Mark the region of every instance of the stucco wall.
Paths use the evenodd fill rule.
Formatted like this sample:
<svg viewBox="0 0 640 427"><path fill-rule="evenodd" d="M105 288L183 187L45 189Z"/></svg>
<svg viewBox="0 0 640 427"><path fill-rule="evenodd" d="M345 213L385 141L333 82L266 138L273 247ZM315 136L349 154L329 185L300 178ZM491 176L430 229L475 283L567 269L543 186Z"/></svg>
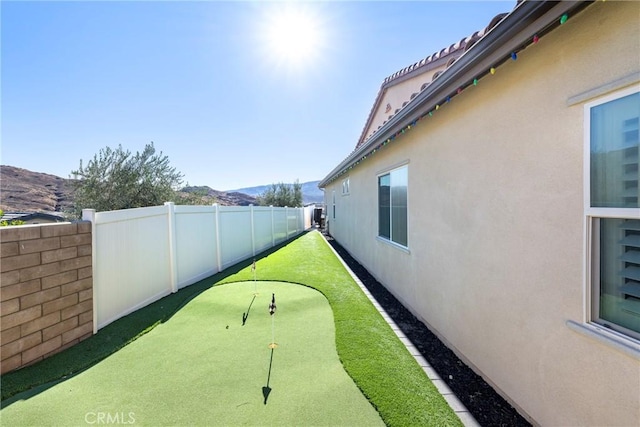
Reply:
<svg viewBox="0 0 640 427"><path fill-rule="evenodd" d="M0 369L2 374L38 361L71 346L93 334L93 299L91 222L36 225L26 225L0 228L1 254L1 287L0 350L2 358Z"/></svg>
<svg viewBox="0 0 640 427"><path fill-rule="evenodd" d="M336 189L337 216L330 225L331 234L380 281L527 416L542 425L637 425L640 418L640 362L635 358L567 328L566 320L584 320L584 160L583 103L568 106L568 98L640 71L640 25L640 2L597 2L519 54L517 61L510 61L447 104L436 113L350 171L350 195L340 197L342 177L327 187L325 195ZM377 239L377 174L408 160L409 174L408 202L409 253Z"/></svg>

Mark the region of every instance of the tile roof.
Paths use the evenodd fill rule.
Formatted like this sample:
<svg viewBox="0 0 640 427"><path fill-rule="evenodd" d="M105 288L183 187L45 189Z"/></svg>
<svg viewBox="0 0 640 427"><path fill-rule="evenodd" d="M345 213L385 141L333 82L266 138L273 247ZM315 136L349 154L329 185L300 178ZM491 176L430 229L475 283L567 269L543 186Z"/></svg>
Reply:
<svg viewBox="0 0 640 427"><path fill-rule="evenodd" d="M381 101L387 89L403 81L417 76L442 65L446 61L446 67L449 66L480 39L501 20L508 14L502 13L493 18L487 27L459 40L459 41L432 54L392 74L384 79L375 101L370 111L359 139L355 148L357 148L361 145L381 127L381 125L367 136L366 133L370 126L375 114L378 110ZM403 107L419 93L412 93L411 98L402 104ZM431 82L427 82L422 85L420 91L424 90ZM393 114L388 117L390 118L401 110L401 108L395 110Z"/></svg>
<svg viewBox="0 0 640 427"><path fill-rule="evenodd" d="M440 77L424 87L415 98L397 111L382 127L363 142L359 142L349 155L344 159L318 184L321 189L336 179L408 130L415 126L418 121L431 116L443 101L448 103L452 97L459 95L465 88L475 85L478 79L494 73L494 68L508 61L515 59L516 53L536 44L540 38L553 31L565 22L569 14L575 14L594 3L590 1L562 2L552 1L518 1L514 9L504 16L497 15L484 32L484 36L477 41L471 50L467 45L467 51L445 69ZM495 64L489 70L487 64ZM380 100L380 96L376 101L376 107Z"/></svg>
<svg viewBox="0 0 640 427"><path fill-rule="evenodd" d="M68 220L58 212L12 212L14 213L5 212L0 219L0 221L8 221L16 220L27 221L39 219L46 220L53 222L65 222Z"/></svg>

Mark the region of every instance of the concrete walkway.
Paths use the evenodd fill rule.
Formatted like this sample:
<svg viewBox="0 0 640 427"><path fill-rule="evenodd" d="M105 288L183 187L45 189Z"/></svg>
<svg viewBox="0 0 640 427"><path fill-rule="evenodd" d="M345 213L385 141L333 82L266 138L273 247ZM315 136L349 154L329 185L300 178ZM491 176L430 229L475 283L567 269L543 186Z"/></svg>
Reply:
<svg viewBox="0 0 640 427"><path fill-rule="evenodd" d="M410 353L416 360L430 380L436 387L447 402L466 427L481 427L472 415L447 385L439 376L428 362L413 344L406 336L401 329L386 312L360 280L330 244L324 240L355 281L389 325L398 337L404 344Z"/></svg>

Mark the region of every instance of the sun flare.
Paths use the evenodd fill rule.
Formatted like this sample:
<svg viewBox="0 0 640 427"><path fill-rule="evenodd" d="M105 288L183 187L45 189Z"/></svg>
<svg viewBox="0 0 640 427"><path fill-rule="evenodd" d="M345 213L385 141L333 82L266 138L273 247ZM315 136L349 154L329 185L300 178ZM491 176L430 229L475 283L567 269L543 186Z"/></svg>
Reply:
<svg viewBox="0 0 640 427"><path fill-rule="evenodd" d="M266 28L266 47L269 56L278 62L291 66L299 67L314 61L322 48L323 34L319 18L313 15L310 10L288 8L283 10L273 11L265 22Z"/></svg>

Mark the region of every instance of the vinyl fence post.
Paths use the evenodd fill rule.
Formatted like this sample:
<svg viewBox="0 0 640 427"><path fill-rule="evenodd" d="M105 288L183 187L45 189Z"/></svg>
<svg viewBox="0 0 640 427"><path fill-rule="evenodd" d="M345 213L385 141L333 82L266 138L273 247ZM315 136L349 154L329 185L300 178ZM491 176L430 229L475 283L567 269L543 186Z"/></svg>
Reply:
<svg viewBox="0 0 640 427"><path fill-rule="evenodd" d="M303 208L301 232L309 228L310 228L311 219L310 213L312 212L310 207L308 206L304 208Z"/></svg>
<svg viewBox="0 0 640 427"><path fill-rule="evenodd" d="M298 208L298 233L302 232L305 228L305 209L305 207Z"/></svg>
<svg viewBox="0 0 640 427"><path fill-rule="evenodd" d="M272 247L276 246L275 245L275 239L274 220L274 206L272 205L270 206L271 210L271 225L272 243Z"/></svg>
<svg viewBox="0 0 640 427"><path fill-rule="evenodd" d="M175 206L174 202L165 202L164 204L167 208L168 233L169 237L169 256L170 278L170 289L172 293L178 292L178 282L177 259L176 223L175 218Z"/></svg>
<svg viewBox="0 0 640 427"><path fill-rule="evenodd" d="M289 237L289 221L288 212L288 208L286 205L284 208L285 212L285 216L286 222L285 220L286 228L286 239L290 238Z"/></svg>
<svg viewBox="0 0 640 427"><path fill-rule="evenodd" d="M220 238L220 223L219 206L216 202L212 205L215 209L215 222L216 244L216 258L217 268L218 272L222 271L221 255Z"/></svg>
<svg viewBox="0 0 640 427"><path fill-rule="evenodd" d="M91 244L92 252L91 250L92 262L92 292L93 328L93 334L98 333L98 316L96 292L96 273L95 275L97 255L96 246L96 224L95 217L96 213L95 209L82 209L82 221L91 221Z"/></svg>
<svg viewBox="0 0 640 427"><path fill-rule="evenodd" d="M254 257L256 253L255 244L255 234L254 213L254 205L250 203L251 227L251 236L252 250L252 254Z"/></svg>

